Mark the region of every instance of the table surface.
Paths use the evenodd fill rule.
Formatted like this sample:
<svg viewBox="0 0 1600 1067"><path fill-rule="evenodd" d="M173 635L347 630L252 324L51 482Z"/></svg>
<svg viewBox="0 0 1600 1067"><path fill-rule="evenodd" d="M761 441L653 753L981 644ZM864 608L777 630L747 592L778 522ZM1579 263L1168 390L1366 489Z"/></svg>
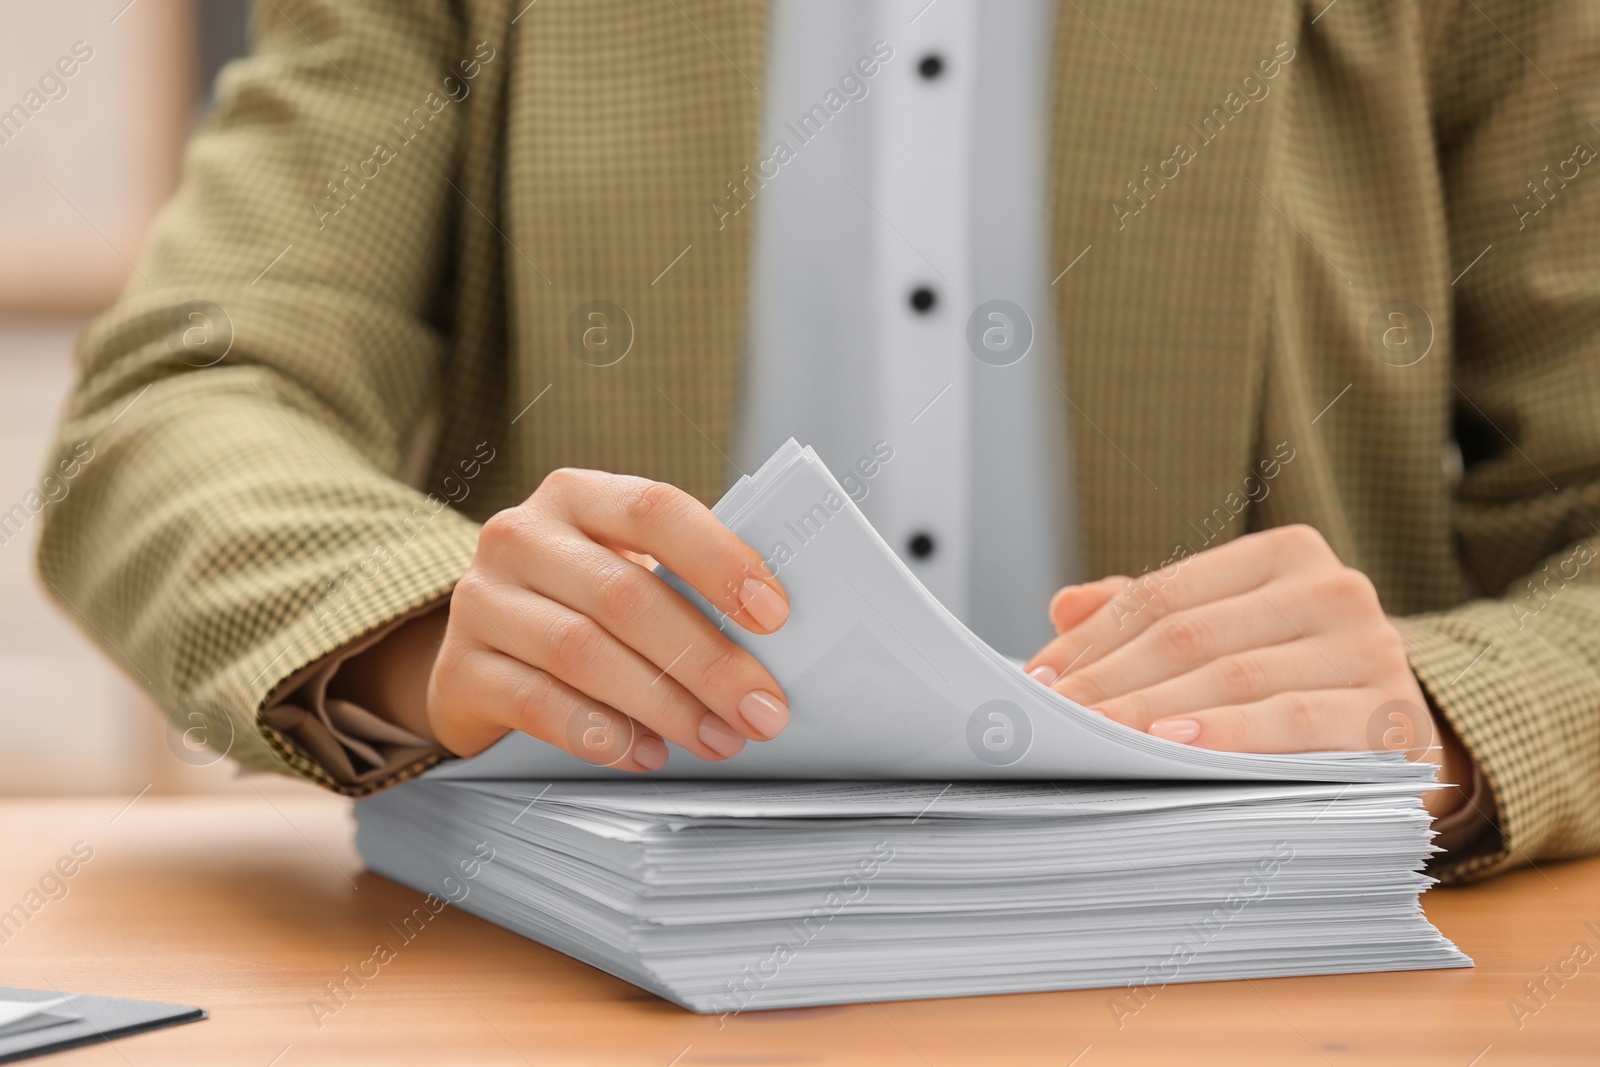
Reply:
<svg viewBox="0 0 1600 1067"><path fill-rule="evenodd" d="M1328 1065L1343 1063L1480 1066L1600 1063L1600 936L1600 860L1541 865L1477 886L1429 891L1424 900L1430 918L1478 963L1474 969L1169 985L1119 1027L1106 990L861 1005L751 1013L723 1020L695 1015L552 950L449 907L406 943L394 929L422 895L364 870L353 847L350 804L335 797L256 791L225 797L0 800L0 911L23 900L73 847L93 855L7 940L0 948L0 984L194 1004L210 1010L210 1020L63 1054L45 1063L128 1066L189 1064L289 1067L325 1063L625 1064L652 1067L837 1063L900 1065L1030 1064L1084 1067L1133 1063ZM333 1015L312 1010L325 984L370 958L378 942L398 945L387 963ZM1543 1003L1528 996L1528 981L1544 981Z"/></svg>

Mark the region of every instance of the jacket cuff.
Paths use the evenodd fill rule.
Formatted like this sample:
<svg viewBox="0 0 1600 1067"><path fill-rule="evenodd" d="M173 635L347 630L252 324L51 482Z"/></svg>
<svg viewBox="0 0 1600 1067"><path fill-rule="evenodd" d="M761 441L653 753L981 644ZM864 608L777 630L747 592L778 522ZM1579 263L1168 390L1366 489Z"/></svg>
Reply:
<svg viewBox="0 0 1600 1067"><path fill-rule="evenodd" d="M375 646L408 621L447 607L448 597L421 605L296 673L279 688L284 695L263 708L260 720L296 746L326 773L341 790L362 793L415 775L450 755L442 748L352 702L327 696L329 687L343 663Z"/></svg>
<svg viewBox="0 0 1600 1067"><path fill-rule="evenodd" d="M242 703L252 710L252 721L233 754L246 768L287 772L345 795L361 796L417 776L449 755L348 702L326 700L327 686L339 664L383 639L399 624L445 603L475 552L478 525L446 507L414 531L403 524L373 519L380 532L370 565L349 567L347 584L328 583L314 610L296 612L292 622L229 671L229 680L246 677ZM396 534L391 540L380 539L383 532Z"/></svg>
<svg viewBox="0 0 1600 1067"><path fill-rule="evenodd" d="M1459 641L1416 619L1396 619L1414 672L1435 714L1444 718L1444 728L1452 729L1472 763L1472 776L1466 805L1437 822L1435 844L1441 850L1429 863L1429 873L1446 883L1475 880L1514 866L1515 860L1505 829L1505 810L1498 782L1506 767L1516 767L1520 754L1498 725L1505 713L1495 711L1492 675L1496 666L1477 661L1485 656L1469 642ZM1471 674L1481 668L1485 675L1474 679Z"/></svg>
<svg viewBox="0 0 1600 1067"><path fill-rule="evenodd" d="M1474 761L1466 802L1462 807L1435 822L1436 835L1433 844L1439 850L1428 866L1445 872L1471 859L1477 859L1503 848L1494 797L1480 768Z"/></svg>

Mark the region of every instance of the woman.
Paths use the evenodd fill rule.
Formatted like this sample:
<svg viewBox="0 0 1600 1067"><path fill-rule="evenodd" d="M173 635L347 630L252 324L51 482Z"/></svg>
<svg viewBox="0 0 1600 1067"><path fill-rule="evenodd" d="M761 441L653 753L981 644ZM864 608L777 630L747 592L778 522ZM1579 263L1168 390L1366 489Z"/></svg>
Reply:
<svg viewBox="0 0 1600 1067"><path fill-rule="evenodd" d="M1409 5L1321 10L1268 0L1226 19L1174 2L1103 25L1048 4L693 3L279 0L256 11L256 55L230 68L130 289L82 338L82 377L60 435L60 459L93 449L45 526L40 568L56 592L180 724L249 767L286 770L349 793L372 791L517 729L582 753L582 724L598 713L630 740L606 761L636 771L662 765L668 740L707 760L778 735L790 715L778 684L646 570L657 558L751 631L780 629L788 609L782 585L706 509L740 470L794 432L839 470L880 445L893 452L862 506L938 596L1048 685L1123 722L1182 743L1267 751L1400 746L1438 763L1451 788L1428 798L1450 852L1439 873L1460 878L1600 847L1600 594L1593 582L1600 284L1581 175L1595 154L1576 102L1595 80L1596 35L1577 4Z"/></svg>

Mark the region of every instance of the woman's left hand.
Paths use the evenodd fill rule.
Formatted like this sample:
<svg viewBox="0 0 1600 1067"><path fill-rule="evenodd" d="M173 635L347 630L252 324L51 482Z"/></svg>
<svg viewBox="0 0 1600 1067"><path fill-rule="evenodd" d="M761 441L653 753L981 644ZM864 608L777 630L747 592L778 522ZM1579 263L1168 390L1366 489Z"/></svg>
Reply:
<svg viewBox="0 0 1600 1067"><path fill-rule="evenodd" d="M1059 591L1049 610L1058 635L1028 662L1028 673L1067 697L1117 721L1172 741L1217 749L1265 753L1397 748L1441 766L1441 780L1463 785L1471 764L1448 729L1440 729L1408 661L1402 637L1383 611L1370 579L1342 563L1321 535L1310 526L1289 526L1250 534L1133 580L1119 575ZM1457 789L1429 792L1428 809L1438 817L1462 803Z"/></svg>

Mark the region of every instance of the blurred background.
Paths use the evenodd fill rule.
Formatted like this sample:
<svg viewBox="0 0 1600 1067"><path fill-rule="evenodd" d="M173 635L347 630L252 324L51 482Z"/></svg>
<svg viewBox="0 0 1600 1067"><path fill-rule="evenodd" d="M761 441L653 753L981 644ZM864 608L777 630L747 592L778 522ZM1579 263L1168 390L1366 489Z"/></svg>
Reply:
<svg viewBox="0 0 1600 1067"><path fill-rule="evenodd" d="M86 320L113 301L137 263L147 228L175 183L182 144L207 109L216 72L247 49L247 0L75 0L67 4L8 5L6 31L0 35L0 513L37 487L52 428L73 380L73 344ZM37 531L33 524L0 538L0 794L181 792L248 788L231 764L185 748L134 684L82 636L45 595L32 563Z"/></svg>

